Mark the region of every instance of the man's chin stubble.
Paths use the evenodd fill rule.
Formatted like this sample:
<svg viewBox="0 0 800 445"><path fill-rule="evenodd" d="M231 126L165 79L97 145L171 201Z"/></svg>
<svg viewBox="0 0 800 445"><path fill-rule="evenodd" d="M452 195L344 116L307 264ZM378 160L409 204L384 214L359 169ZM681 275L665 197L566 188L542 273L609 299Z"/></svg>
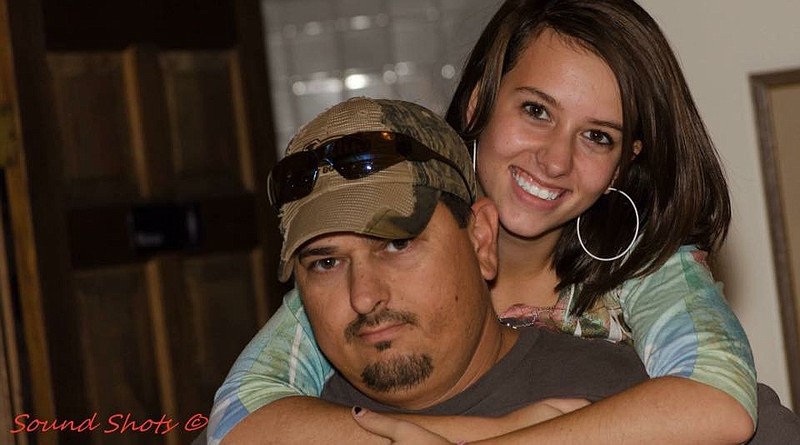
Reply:
<svg viewBox="0 0 800 445"><path fill-rule="evenodd" d="M412 388L429 378L433 370L432 358L425 354L412 354L392 358L368 365L363 369L361 376L363 383L372 390L378 392L394 392Z"/></svg>

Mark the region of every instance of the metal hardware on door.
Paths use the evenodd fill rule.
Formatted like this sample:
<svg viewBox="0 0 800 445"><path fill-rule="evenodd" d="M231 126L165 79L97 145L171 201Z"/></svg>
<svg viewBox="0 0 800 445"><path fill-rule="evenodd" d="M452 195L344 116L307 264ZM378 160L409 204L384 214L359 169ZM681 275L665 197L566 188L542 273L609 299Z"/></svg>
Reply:
<svg viewBox="0 0 800 445"><path fill-rule="evenodd" d="M148 204L133 207L129 215L129 223L131 244L138 253L150 253L166 251L181 251L196 248L201 244L201 227L197 206L192 204Z"/></svg>
<svg viewBox="0 0 800 445"><path fill-rule="evenodd" d="M130 203L74 207L67 212L67 225L73 269L84 269L145 261L158 254L205 255L215 252L228 252L254 249L258 244L258 227L254 194L241 194L235 195L197 199L190 202Z"/></svg>

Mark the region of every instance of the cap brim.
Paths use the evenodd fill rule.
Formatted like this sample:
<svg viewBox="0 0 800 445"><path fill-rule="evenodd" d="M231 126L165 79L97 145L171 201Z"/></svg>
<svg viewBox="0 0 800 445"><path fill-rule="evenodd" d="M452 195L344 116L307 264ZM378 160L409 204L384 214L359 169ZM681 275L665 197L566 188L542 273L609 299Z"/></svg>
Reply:
<svg viewBox="0 0 800 445"><path fill-rule="evenodd" d="M402 239L416 236L424 230L433 214L439 201L440 191L424 186L415 186L408 183L374 183L367 181L354 181L346 186L316 195L307 200L293 217L288 230L285 234L279 269L279 278L283 283L290 278L293 270L293 258L297 249L307 242L322 235L341 232L349 232L389 239Z"/></svg>

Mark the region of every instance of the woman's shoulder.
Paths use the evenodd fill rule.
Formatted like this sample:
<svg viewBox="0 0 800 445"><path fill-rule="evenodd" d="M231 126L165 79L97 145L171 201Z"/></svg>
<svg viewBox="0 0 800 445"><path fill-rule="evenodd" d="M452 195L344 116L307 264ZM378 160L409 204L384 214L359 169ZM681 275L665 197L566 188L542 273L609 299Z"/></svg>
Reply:
<svg viewBox="0 0 800 445"><path fill-rule="evenodd" d="M648 317L657 319L667 312L676 311L680 308L686 312L706 312L708 308L720 309L725 303L722 284L716 281L707 262L708 253L694 246L682 246L656 270L643 276L630 279L623 283L619 295L626 321L636 323L633 319L636 315L648 314Z"/></svg>
<svg viewBox="0 0 800 445"><path fill-rule="evenodd" d="M618 288L618 294L624 299L626 294L648 290L654 287L662 288L666 286L688 286L693 287L698 286L703 287L708 286L709 282L713 283L713 278L708 261L708 252L704 251L693 245L682 245L660 266L655 270L646 274L628 279Z"/></svg>

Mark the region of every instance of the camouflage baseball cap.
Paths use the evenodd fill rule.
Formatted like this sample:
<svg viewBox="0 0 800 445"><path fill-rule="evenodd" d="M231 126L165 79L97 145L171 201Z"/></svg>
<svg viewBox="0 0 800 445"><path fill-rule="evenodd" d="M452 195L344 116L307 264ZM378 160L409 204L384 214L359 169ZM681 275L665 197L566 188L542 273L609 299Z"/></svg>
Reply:
<svg viewBox="0 0 800 445"><path fill-rule="evenodd" d="M445 122L431 111L419 105L403 101L357 97L333 106L302 127L289 143L285 155L316 148L325 143L352 134L371 132L388 132L409 136L459 167L460 173L446 163L435 160L420 162L405 161L359 179L347 180L332 168L320 165L314 189L308 196L283 204L280 209L280 230L284 238L279 269L279 279L284 282L290 278L293 268L292 258L298 248L308 241L321 235L338 232L351 232L390 239L412 238L424 230L438 203L441 191L452 193L470 204L477 197L477 184L467 148L457 133Z"/></svg>

